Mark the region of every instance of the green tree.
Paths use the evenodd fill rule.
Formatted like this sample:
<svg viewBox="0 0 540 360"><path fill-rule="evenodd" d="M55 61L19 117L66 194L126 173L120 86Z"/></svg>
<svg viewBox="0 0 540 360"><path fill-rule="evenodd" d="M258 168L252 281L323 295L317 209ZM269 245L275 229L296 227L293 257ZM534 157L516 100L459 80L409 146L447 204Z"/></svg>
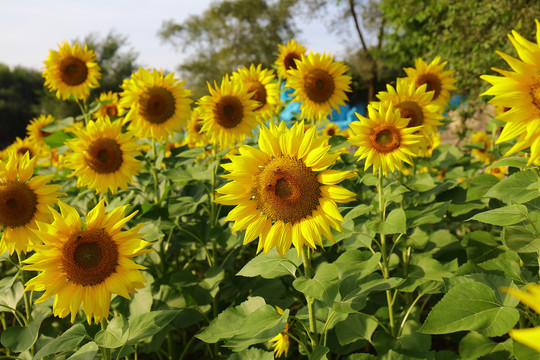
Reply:
<svg viewBox="0 0 540 360"><path fill-rule="evenodd" d="M533 40L535 32L535 17L540 16L540 3L536 0L488 0L472 1L450 0L430 0L426 1L410 0L395 1L389 0L381 0L381 9L386 20L388 35L382 49L393 63L406 66L414 66L414 58L421 57L429 63L436 55L449 62L447 68L456 70L455 76L458 80L457 85L457 92L475 98L490 85L478 77L483 74L496 74L490 69L494 67L508 69L508 65L494 52L498 50L516 56L515 51L507 37L511 30L515 30L528 39Z"/></svg>
<svg viewBox="0 0 540 360"><path fill-rule="evenodd" d="M292 6L296 4L297 0L229 0L214 2L202 15L192 15L182 23L178 23L173 20L165 21L162 25L159 34L162 40L190 54L189 60L179 65L178 69L187 82L187 87L191 89L197 98L208 92L206 82L221 81L222 76L233 71L243 65L248 66L252 63L261 64L265 67L269 67L273 64L277 50L277 45L285 42L293 37L297 30L292 20Z"/></svg>

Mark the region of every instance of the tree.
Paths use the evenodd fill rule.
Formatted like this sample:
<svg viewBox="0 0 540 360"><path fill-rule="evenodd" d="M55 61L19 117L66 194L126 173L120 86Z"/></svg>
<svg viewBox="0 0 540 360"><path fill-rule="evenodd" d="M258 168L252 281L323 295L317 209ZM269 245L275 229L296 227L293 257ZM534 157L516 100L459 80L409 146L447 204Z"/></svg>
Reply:
<svg viewBox="0 0 540 360"><path fill-rule="evenodd" d="M426 1L410 0L395 1L389 0L381 0L381 9L385 16L389 34L382 49L393 63L412 67L415 58L420 57L429 62L437 55L448 62L447 68L456 70L455 76L458 80L457 85L457 92L475 98L490 85L478 77L483 74L496 74L489 69L493 67L508 69L507 64L494 52L498 50L516 56L515 51L507 37L511 30L515 30L528 39L533 40L535 32L535 19L540 13L540 3L536 0L488 0L472 1L450 0L430 0Z"/></svg>
<svg viewBox="0 0 540 360"><path fill-rule="evenodd" d="M291 7L296 4L297 0L228 0L213 3L202 15L192 15L182 23L177 23L173 20L165 21L159 33L164 42L168 42L183 51L190 50L190 60L179 65L178 69L187 82L187 87L191 89L197 98L208 92L206 82L221 81L222 76L235 70L242 65L248 66L252 63L269 67L273 64L277 51L277 45L285 42L293 37L297 30L292 21Z"/></svg>

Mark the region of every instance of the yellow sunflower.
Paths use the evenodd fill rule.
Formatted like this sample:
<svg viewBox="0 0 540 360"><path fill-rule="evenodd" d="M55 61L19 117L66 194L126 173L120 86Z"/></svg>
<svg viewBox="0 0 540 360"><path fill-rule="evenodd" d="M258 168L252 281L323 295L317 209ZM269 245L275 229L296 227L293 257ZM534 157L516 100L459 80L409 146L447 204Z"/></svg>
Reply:
<svg viewBox="0 0 540 360"><path fill-rule="evenodd" d="M382 102L372 102L373 107L379 106L383 103L391 102L394 108L399 109L401 117L410 119L407 126L412 127L422 126L421 130L424 135L427 136L438 131L438 126L442 125L443 116L439 112L439 106L432 103L434 91L427 91L427 84L423 84L417 87L415 83L407 78L398 78L395 90L391 85L387 84L387 92L383 91L379 92L376 96Z"/></svg>
<svg viewBox="0 0 540 360"><path fill-rule="evenodd" d="M87 127L75 131L77 138L66 141L66 145L73 151L65 157L65 167L74 170L70 176L76 176L78 187L86 186L104 194L109 188L113 194L118 188L126 189L132 178L142 166L135 157L138 153L139 146L134 140L131 132L122 133L122 125L121 121L112 122L107 118L89 122Z"/></svg>
<svg viewBox="0 0 540 360"><path fill-rule="evenodd" d="M419 144L418 157L421 157L428 158L432 156L433 152L441 143L441 137L440 133L432 134L434 133L430 134L430 135L422 137L422 138Z"/></svg>
<svg viewBox="0 0 540 360"><path fill-rule="evenodd" d="M339 105L344 105L347 98L346 92L350 92L351 77L345 74L349 68L341 62L333 60L333 56L329 55L310 52L308 56L302 55L301 60L296 60L297 68L289 70L289 75L287 81L287 86L291 87L294 91L290 96L294 97L292 101L301 101L300 109L302 118L307 119L321 120L329 115L331 116L332 108L339 112Z"/></svg>
<svg viewBox="0 0 540 360"><path fill-rule="evenodd" d="M344 221L335 203L350 202L356 194L335 184L356 175L351 171L325 170L334 164L340 152L329 153L330 146L324 144L328 137L317 137L315 126L304 132L304 122L295 123L289 130L283 121L278 127L272 123L267 127L263 125L260 130L259 150L247 145L239 147L239 155L230 157L231 163L222 165L230 173L223 177L233 180L216 191L222 195L215 201L221 204L237 206L228 214L226 221L236 221L232 228L233 233L245 229L244 245L259 237L258 252L264 249L264 253L275 247L282 257L293 244L300 256L304 244L314 249L317 243L322 246L322 235L334 242L331 227L341 232L340 221Z"/></svg>
<svg viewBox="0 0 540 360"><path fill-rule="evenodd" d="M422 136L413 134L421 128L417 127L408 127L409 119L401 117L399 110L393 108L392 103L375 107L370 104L368 107L368 116L367 118L357 113L358 120L351 123L350 126L355 134L348 140L354 145L359 146L354 156L359 156L358 161L366 158L364 169L365 171L373 164L373 173L377 172L379 168L383 171L383 175L387 176L388 170L393 172L395 168L402 171L402 161L412 165L411 158L417 156L418 146Z"/></svg>
<svg viewBox="0 0 540 360"><path fill-rule="evenodd" d="M507 167L505 166L494 166L496 167L492 167L489 169L489 173L501 180L505 177L507 169Z"/></svg>
<svg viewBox="0 0 540 360"><path fill-rule="evenodd" d="M490 153L492 150L492 139L490 135L484 132L480 131L475 131L471 136L471 143L483 143L483 148L481 149L476 148L472 149L472 155L480 161L488 165L490 161Z"/></svg>
<svg viewBox="0 0 540 360"><path fill-rule="evenodd" d="M261 121L265 121L270 119L275 116L280 99L280 92L277 84L275 81L275 76L273 70L269 69L262 69L260 63L256 68L252 63L249 68L242 67L233 73L233 82L242 82L247 89L248 93L253 93L250 98L259 102L259 106L254 110Z"/></svg>
<svg viewBox="0 0 540 360"><path fill-rule="evenodd" d="M113 120L124 115L125 107L120 106L118 93L110 91L101 93L98 99L99 102L106 102L99 107L97 111L92 114L94 119L103 118L107 117Z"/></svg>
<svg viewBox="0 0 540 360"><path fill-rule="evenodd" d="M279 49L275 63L277 70L278 76L281 78L288 78L288 70L297 68L295 60L300 60L305 53L307 49L296 40L289 40L286 45L279 44L278 47Z"/></svg>
<svg viewBox="0 0 540 360"><path fill-rule="evenodd" d="M139 69L130 79L126 79L121 86L123 90L118 106L130 108L125 118L125 122L130 122L129 127L137 137L142 138L150 137L158 141L166 140L174 131L181 132L181 128L190 117L191 91L182 87L186 81L174 78L174 72L164 76L162 71Z"/></svg>
<svg viewBox="0 0 540 360"><path fill-rule="evenodd" d="M43 139L51 135L51 133L46 131L42 130L42 128L54 122L55 120L53 116L49 115L43 115L42 113L39 117L32 119L26 128L27 132L27 137L29 138L30 142L38 146L41 146L47 149L49 148Z"/></svg>
<svg viewBox="0 0 540 360"><path fill-rule="evenodd" d="M246 88L243 84L231 81L230 76L224 76L220 87L214 81L214 89L208 84L210 94L199 99L198 104L201 110L201 116L203 120L203 124L202 131L210 136L212 142L224 148L229 147L234 147L237 142L242 143L246 136L250 136L259 123L255 110L260 104L251 98Z"/></svg>
<svg viewBox="0 0 540 360"><path fill-rule="evenodd" d="M319 133L322 135L330 137L340 135L342 135L340 127L335 123L333 122L329 122Z"/></svg>
<svg viewBox="0 0 540 360"><path fill-rule="evenodd" d="M0 254L8 250L11 255L15 251L24 253L32 249L32 245L40 242L39 238L30 230L37 229L36 221L48 221L52 219L48 206L54 204L61 194L57 192L62 185L47 185L55 175L32 176L37 158L30 158L28 153L20 157L12 153L5 162L0 161L0 227L4 229L0 242Z"/></svg>
<svg viewBox="0 0 540 360"><path fill-rule="evenodd" d="M35 230L36 235L42 239L44 244L35 246L35 254L26 260L23 270L41 272L25 284L25 291L45 291L36 303L41 302L56 294L53 306L53 315L63 318L71 313L71 322L74 322L81 304L89 325L94 317L95 324L108 317L111 295L115 293L130 300L130 293L137 293L136 289L144 287L145 279L140 270L145 268L132 261L133 257L151 251L145 248L151 244L142 240L140 230L143 224L139 224L128 230L122 231L122 227L137 213L135 212L125 217L125 205L105 214L103 199L87 214L84 226L77 210L59 201L61 214L51 208L54 218L52 224L37 222L39 230Z"/></svg>
<svg viewBox="0 0 540 360"><path fill-rule="evenodd" d="M82 47L77 42L71 47L68 42L64 41L59 44L59 51L53 50L49 50L49 55L46 61L42 75L45 79L45 84L51 92L56 90L56 95L58 99L67 100L72 96L76 99L83 100L89 97L91 89L99 87L98 81L101 77L100 67L96 62L96 56L93 50L88 49L86 44Z"/></svg>
<svg viewBox="0 0 540 360"><path fill-rule="evenodd" d="M13 143L3 150L4 155L2 157L7 158L10 153L14 153L16 156L21 157L26 153L29 153L30 158L35 157L39 160L46 156L48 148L41 146L36 141L31 140L28 136L22 139L17 137Z"/></svg>
<svg viewBox="0 0 540 360"><path fill-rule="evenodd" d="M275 358L280 358L284 353L286 358L290 346L290 342L289 337L287 333L289 329L289 324L287 323L283 331L268 341L276 343L273 345ZM281 316L285 312L280 307L276 306L277 311Z"/></svg>
<svg viewBox="0 0 540 360"><path fill-rule="evenodd" d="M528 166L540 157L540 32L540 22L536 19L537 35L537 43L530 42L514 31L508 36L516 49L520 60L498 51L496 52L502 57L514 71L509 71L493 68L491 69L504 76L482 75L480 78L494 85L481 95L493 95L489 102L499 108L508 110L499 112L496 118L506 123L496 143L501 143L519 137L517 142L504 156L508 156L528 147L532 148Z"/></svg>
<svg viewBox="0 0 540 360"><path fill-rule="evenodd" d="M190 147L203 147L210 143L210 139L207 134L202 131L203 120L201 116L201 110L199 107L195 107L192 111L191 119L188 122L186 126L186 135L185 143Z"/></svg>
<svg viewBox="0 0 540 360"><path fill-rule="evenodd" d="M447 63L447 61L440 63L441 59L439 56L436 56L429 65L419 57L415 61L415 68L403 68L409 78L419 87L424 84L428 85L426 91L434 91L432 101L440 107L443 112L450 98L450 91L455 89L454 83L457 81L453 76L454 70L443 71L443 70Z"/></svg>
<svg viewBox="0 0 540 360"><path fill-rule="evenodd" d="M538 314L540 314L540 284L527 284L525 291L512 288L504 287L502 290L510 294L532 309ZM540 327L533 327L535 328L519 329L514 329L509 331L509 335L515 340L532 348L539 352L540 352L540 343L538 340L540 337Z"/></svg>

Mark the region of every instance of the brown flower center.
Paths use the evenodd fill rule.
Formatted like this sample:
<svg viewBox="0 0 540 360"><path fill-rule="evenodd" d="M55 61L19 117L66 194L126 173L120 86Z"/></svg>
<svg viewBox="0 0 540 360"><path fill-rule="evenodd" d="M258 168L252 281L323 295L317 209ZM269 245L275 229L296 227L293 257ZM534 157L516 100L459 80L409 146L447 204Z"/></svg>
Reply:
<svg viewBox="0 0 540 360"><path fill-rule="evenodd" d="M29 188L27 184L16 181L7 181L0 184L0 225L13 228L15 227L27 225L34 217L37 210L37 196L33 190Z"/></svg>
<svg viewBox="0 0 540 360"><path fill-rule="evenodd" d="M118 249L116 244L108 233L103 229L92 229L90 230L83 230L73 233L66 242L63 247L61 257L61 262L62 268L68 279L82 286L93 285L99 284L109 277L115 270L118 264Z"/></svg>
<svg viewBox="0 0 540 360"><path fill-rule="evenodd" d="M60 69L60 77L64 83L70 86L76 86L81 84L85 82L88 76L88 68L85 62L80 59L73 56L69 56L62 60L59 67Z"/></svg>
<svg viewBox="0 0 540 360"><path fill-rule="evenodd" d="M424 115L422 109L417 102L411 101L405 101L398 104L397 107L400 111L400 116L403 118L408 118L410 119L407 127L414 127L423 125L424 121Z"/></svg>
<svg viewBox="0 0 540 360"><path fill-rule="evenodd" d="M116 140L106 138L102 138L92 142L88 148L86 155L86 159L87 165L93 169L96 172L100 174L105 174L117 171L121 166L123 162L123 152Z"/></svg>
<svg viewBox="0 0 540 360"><path fill-rule="evenodd" d="M301 60L301 56L299 53L293 52L291 52L286 54L283 61L285 68L285 70L293 69L297 69L297 65L296 64L295 59Z"/></svg>
<svg viewBox="0 0 540 360"><path fill-rule="evenodd" d="M330 136L335 136L336 134L336 132L334 128L329 128L327 131L327 135Z"/></svg>
<svg viewBox="0 0 540 360"><path fill-rule="evenodd" d="M29 157L31 158L35 155L32 150L31 148L23 146L17 149L17 154L21 155L22 156L28 152Z"/></svg>
<svg viewBox="0 0 540 360"><path fill-rule="evenodd" d="M442 90L442 85L441 80L436 74L430 73L425 73L418 76L416 80L416 86L418 87L424 84L427 84L426 91L432 91L434 92L433 96L432 101L435 101L439 96Z"/></svg>
<svg viewBox="0 0 540 360"><path fill-rule="evenodd" d="M389 125L380 125L373 129L370 135L370 142L372 146L378 153L382 153L384 154L392 152L400 146L401 137L398 129L393 126Z"/></svg>
<svg viewBox="0 0 540 360"><path fill-rule="evenodd" d="M193 127L195 131L197 134L201 134L203 120L201 119L197 119Z"/></svg>
<svg viewBox="0 0 540 360"><path fill-rule="evenodd" d="M540 110L540 83L538 80L536 83L531 86L530 91L531 99L532 103L536 106L537 110Z"/></svg>
<svg viewBox="0 0 540 360"><path fill-rule="evenodd" d="M102 111L101 109L103 115L110 117L108 118L113 118L118 116L118 109L116 105L117 104L109 103L104 105L103 104Z"/></svg>
<svg viewBox="0 0 540 360"><path fill-rule="evenodd" d="M174 115L176 108L175 99L172 93L168 90L162 87L152 87L145 94L141 96L140 103L140 113L145 120L154 124L161 124L167 121Z"/></svg>
<svg viewBox="0 0 540 360"><path fill-rule="evenodd" d="M252 83L248 90L248 93L254 92L252 96L250 98L257 101L261 104L254 110L258 110L265 106L267 102L266 100L267 98L267 93L266 89L264 85L258 81Z"/></svg>
<svg viewBox="0 0 540 360"><path fill-rule="evenodd" d="M314 69L304 76L304 87L308 98L312 101L318 103L322 103L328 101L333 94L335 89L335 85L333 77L326 71L321 69Z"/></svg>
<svg viewBox="0 0 540 360"><path fill-rule="evenodd" d="M231 95L226 95L219 100L216 105L214 114L216 118L217 123L221 126L225 128L230 129L235 127L242 122L244 109L238 97Z"/></svg>
<svg viewBox="0 0 540 360"><path fill-rule="evenodd" d="M303 219L312 214L319 204L320 193L319 184L317 181L317 174L303 164L302 160L291 158L280 157L272 159L268 164L267 163L257 177L256 184L254 190L256 200L259 209L269 218L275 221L279 220L294 223Z"/></svg>

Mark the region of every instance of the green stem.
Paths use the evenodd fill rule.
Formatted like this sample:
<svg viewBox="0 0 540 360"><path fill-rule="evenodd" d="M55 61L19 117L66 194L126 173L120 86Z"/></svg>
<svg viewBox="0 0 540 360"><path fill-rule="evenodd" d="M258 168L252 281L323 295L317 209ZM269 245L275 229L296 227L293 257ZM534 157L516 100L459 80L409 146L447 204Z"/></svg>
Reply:
<svg viewBox="0 0 540 360"><path fill-rule="evenodd" d="M193 342L195 338L194 335L185 346L179 359L179 360L183 360L189 348Z"/></svg>
<svg viewBox="0 0 540 360"><path fill-rule="evenodd" d="M152 171L153 178L154 182L154 198L156 205L159 201L159 184L158 179L157 158L158 158L157 151L156 140L152 139L153 158Z"/></svg>
<svg viewBox="0 0 540 360"><path fill-rule="evenodd" d="M25 307L26 315L26 321L27 325L30 323L32 310L32 306L29 293L25 290L23 293ZM21 254L17 253L19 264L19 270L20 278L23 284L23 286L26 282L26 280L25 271L23 270L22 269L24 258L23 254Z"/></svg>
<svg viewBox="0 0 540 360"><path fill-rule="evenodd" d="M305 294L306 301L308 307L309 323L309 327L310 333L314 336L310 336L312 343L313 349L317 344L317 333L316 324L315 311L314 298ZM310 249L306 247L305 251L302 251L304 269L304 273L307 278L312 279L312 271L310 253Z"/></svg>
<svg viewBox="0 0 540 360"><path fill-rule="evenodd" d="M288 336L295 341L301 346L302 346L309 359L311 359L311 355L305 343L300 340L289 332L283 331L282 333Z"/></svg>
<svg viewBox="0 0 540 360"><path fill-rule="evenodd" d="M409 308L404 316L399 329L398 336L398 338L401 334L405 325L406 321L412 310L416 304L424 294L419 294L411 304L409 307Z"/></svg>
<svg viewBox="0 0 540 360"><path fill-rule="evenodd" d="M168 354L168 359L171 360L173 359L173 344L171 332L168 332L167 335Z"/></svg>
<svg viewBox="0 0 540 360"><path fill-rule="evenodd" d="M103 355L103 359L106 360L111 360L111 350L108 348L100 347L101 351ZM107 328L108 321L104 318L101 322L101 329L105 331Z"/></svg>
<svg viewBox="0 0 540 360"><path fill-rule="evenodd" d="M80 109L83 116L83 122L85 126L85 128L89 121L89 114L87 113L86 102L86 100L82 106L78 99L76 99L76 102Z"/></svg>

